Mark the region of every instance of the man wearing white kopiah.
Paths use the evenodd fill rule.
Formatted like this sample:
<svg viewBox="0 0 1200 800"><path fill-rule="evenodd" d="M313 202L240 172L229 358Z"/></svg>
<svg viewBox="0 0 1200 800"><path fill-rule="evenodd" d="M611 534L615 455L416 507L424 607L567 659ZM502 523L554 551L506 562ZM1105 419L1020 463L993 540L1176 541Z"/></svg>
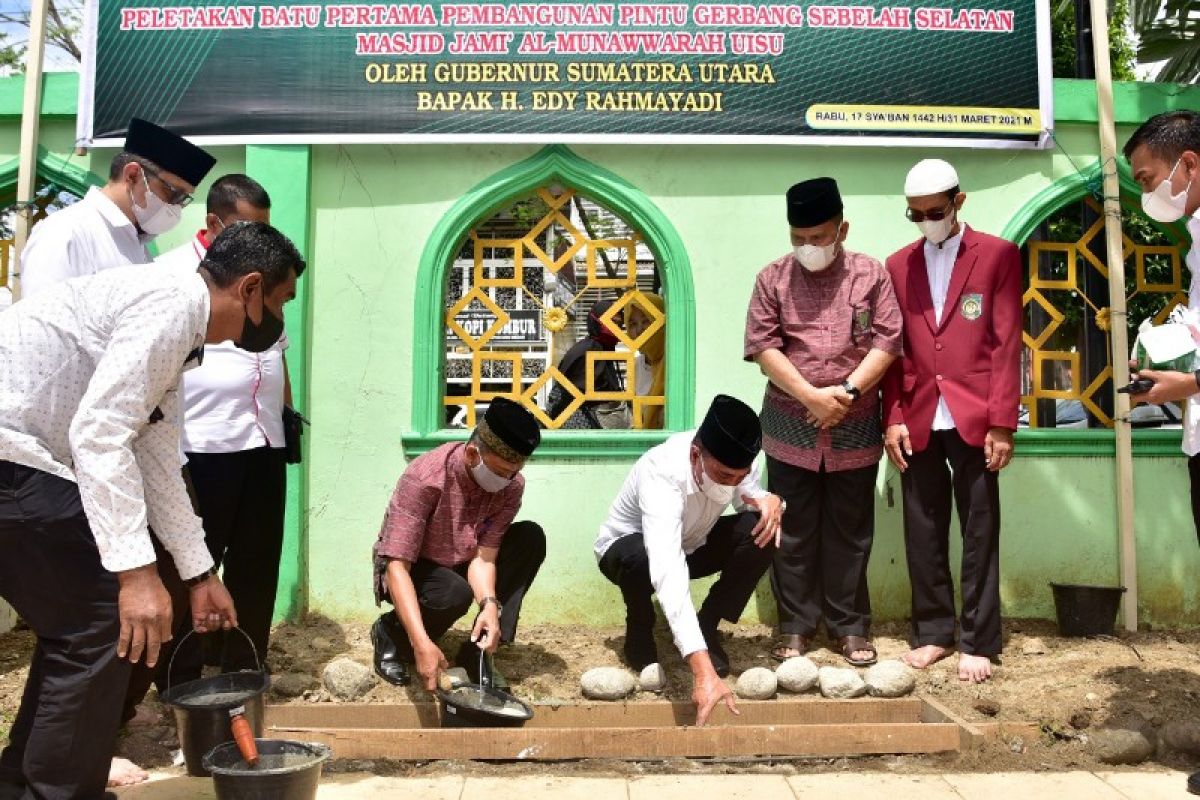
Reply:
<svg viewBox="0 0 1200 800"><path fill-rule="evenodd" d="M675 434L643 455L632 468L593 546L602 574L621 589L626 609L625 659L636 671L659 661L653 634L656 618L652 598L656 593L676 644L693 673L697 724L703 725L719 702L738 713L730 689L721 679L730 672L718 627L720 620L737 621L771 561L779 537L783 505L779 498L761 489L759 468L754 463L761 447L762 433L758 416L747 404L726 395L716 396L699 430ZM720 573L698 613L692 603L688 581ZM732 501L738 513L721 516Z"/></svg>

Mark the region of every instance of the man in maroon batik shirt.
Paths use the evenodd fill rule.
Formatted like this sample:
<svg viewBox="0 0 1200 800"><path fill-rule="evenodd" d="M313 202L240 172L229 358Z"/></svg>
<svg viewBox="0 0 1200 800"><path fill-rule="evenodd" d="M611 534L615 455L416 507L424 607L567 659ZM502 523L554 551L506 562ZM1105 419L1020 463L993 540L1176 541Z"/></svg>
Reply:
<svg viewBox="0 0 1200 800"><path fill-rule="evenodd" d="M540 441L540 430L532 415L517 403L500 396L493 401L468 441L445 444L411 461L392 495L374 551L376 603L387 600L395 607L376 620L371 630L376 673L395 686L409 683L408 665L413 664L427 691L435 690L438 673L449 666L437 640L477 602L479 607L469 639L459 650L455 660L477 682L481 648L491 655L501 642L511 643L515 637L521 604L545 557L546 537L536 522L513 522L520 505L525 481L519 472ZM506 682L495 672L492 684L503 689Z"/></svg>
<svg viewBox="0 0 1200 800"><path fill-rule="evenodd" d="M874 531L874 485L883 451L878 382L900 352L901 316L888 274L878 260L844 249L849 227L836 181L820 177L791 186L786 197L793 252L767 265L758 275L747 315L744 358L755 361L769 380L761 414L769 491L785 500L782 530L770 576L778 607L781 637L771 654L779 661L805 653L822 621L844 658L855 667L874 663L877 654L870 640L871 609L866 575Z"/></svg>

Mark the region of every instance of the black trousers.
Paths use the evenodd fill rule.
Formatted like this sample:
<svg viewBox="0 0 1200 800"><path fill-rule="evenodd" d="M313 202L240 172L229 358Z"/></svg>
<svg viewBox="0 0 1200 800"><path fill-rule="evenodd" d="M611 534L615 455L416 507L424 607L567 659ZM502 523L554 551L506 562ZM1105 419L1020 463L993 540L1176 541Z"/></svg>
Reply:
<svg viewBox="0 0 1200 800"><path fill-rule="evenodd" d="M102 566L96 544L83 511L77 485L44 472L0 461L0 594L38 636L23 696L5 749L0 754L0 792L12 792L23 785L26 799L100 798L104 791L110 760L115 747L123 694L129 678L130 664L115 655L119 631L117 578Z"/></svg>
<svg viewBox="0 0 1200 800"><path fill-rule="evenodd" d="M700 617L738 622L759 581L771 563L773 547L760 548L755 544L751 532L760 518L756 513L745 512L720 517L702 546L686 557L690 578L695 579L720 573L720 577L712 586L699 611ZM653 629L656 621L648 555L643 534L629 534L614 541L599 561L599 568L608 580L620 588L626 608L627 626Z"/></svg>
<svg viewBox="0 0 1200 800"><path fill-rule="evenodd" d="M908 458L909 467L902 475L906 553L912 591L911 639L914 646L935 645L952 648L955 643L955 600L948 555L952 497L957 509L963 541L961 572L962 611L959 628L959 649L966 654L993 656L1002 652L999 571L1000 504L998 474L987 469L983 449L967 445L955 430L933 431L928 447Z"/></svg>
<svg viewBox="0 0 1200 800"><path fill-rule="evenodd" d="M545 558L546 538L542 528L531 520L512 523L503 537L496 560L496 596L502 606L500 621L501 642L507 644L515 640L522 603ZM417 595L424 627L429 638L436 642L460 619L469 611L475 598L474 593L466 578L470 561L450 568L419 558L412 566L410 573ZM411 663L415 659L408 637L392 636L402 659Z"/></svg>
<svg viewBox="0 0 1200 800"><path fill-rule="evenodd" d="M223 673L258 668L256 656L265 663L275 605L284 529L286 489L285 449L262 447L238 452L213 454L188 453L188 468L198 513L203 521L207 547L235 604L241 629L251 638L254 651L240 633L213 632L202 637L205 646L189 641L177 657L173 678L176 683L200 677L203 662L218 666Z"/></svg>
<svg viewBox="0 0 1200 800"><path fill-rule="evenodd" d="M874 536L874 486L878 471L878 465L843 471L807 470L767 457L768 489L787 502L780 545L774 556L770 580L778 607L781 633L813 637L823 618L830 638L838 638L851 635L868 637L871 625L871 606L866 573Z"/></svg>

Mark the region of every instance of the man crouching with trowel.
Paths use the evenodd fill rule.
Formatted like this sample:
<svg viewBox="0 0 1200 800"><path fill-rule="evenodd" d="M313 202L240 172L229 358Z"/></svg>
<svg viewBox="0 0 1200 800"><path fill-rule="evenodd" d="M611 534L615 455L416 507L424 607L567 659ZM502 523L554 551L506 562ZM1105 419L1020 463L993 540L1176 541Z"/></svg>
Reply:
<svg viewBox="0 0 1200 800"><path fill-rule="evenodd" d="M478 683L480 649L492 654L501 642L513 642L522 601L545 557L546 543L542 528L532 521L513 522L521 503L525 483L520 471L541 440L535 417L518 404L501 396L493 400L468 441L445 444L411 461L396 485L374 550L376 603L386 599L395 607L382 615L371 628L375 671L385 680L400 687L410 681L408 665L414 664L424 686L431 693L438 685L438 674L449 666L437 640L477 602L479 608L468 642L464 642L455 660ZM502 690L508 687L500 673L492 672L492 686Z"/></svg>
<svg viewBox="0 0 1200 800"><path fill-rule="evenodd" d="M763 438L758 417L748 405L730 396L716 396L699 430L673 435L638 460L615 501L594 545L601 572L621 589L626 608L625 660L635 671L659 662L653 632L656 617L651 596L657 594L677 647L693 672L697 725L705 724L714 708L723 701L732 713L738 713L731 690L721 679L730 672L718 627L720 619L736 622L772 560L780 529L783 502L761 488L756 460ZM697 613L689 591L690 579L720 574ZM732 501L739 513L721 516Z"/></svg>

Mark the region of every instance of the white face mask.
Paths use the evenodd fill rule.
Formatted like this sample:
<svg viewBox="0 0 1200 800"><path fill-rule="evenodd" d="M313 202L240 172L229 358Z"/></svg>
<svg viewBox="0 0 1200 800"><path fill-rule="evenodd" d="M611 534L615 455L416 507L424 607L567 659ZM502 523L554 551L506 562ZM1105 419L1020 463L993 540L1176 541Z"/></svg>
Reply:
<svg viewBox="0 0 1200 800"><path fill-rule="evenodd" d="M956 212L940 220L926 220L916 223L925 238L934 245L940 245L950 238L955 222Z"/></svg>
<svg viewBox="0 0 1200 800"><path fill-rule="evenodd" d="M486 492L493 493L503 490L512 482L512 478L506 478L492 471L486 464L481 455L479 463L469 468L472 476L476 483Z"/></svg>
<svg viewBox="0 0 1200 800"><path fill-rule="evenodd" d="M817 272L822 271L830 266L836 258L838 243L834 242L833 244L822 246L807 244L794 247L794 256L803 268L811 272Z"/></svg>
<svg viewBox="0 0 1200 800"><path fill-rule="evenodd" d="M166 233L173 229L181 220L182 206L169 204L151 190L145 171L141 171L145 187L145 206L139 206L131 194L131 201L135 218L141 231L147 235L156 236Z"/></svg>
<svg viewBox="0 0 1200 800"><path fill-rule="evenodd" d="M705 470L703 456L700 455L701 473L700 489L707 498L716 503L727 506L733 499L737 486L728 486L717 483L711 479Z"/></svg>
<svg viewBox="0 0 1200 800"><path fill-rule="evenodd" d="M1176 222L1186 214L1186 197L1191 185L1191 181L1177 194L1171 194L1171 181L1181 162L1182 156L1174 166L1169 176L1158 184L1152 192L1143 193L1141 200L1143 211L1152 219L1165 224Z"/></svg>

